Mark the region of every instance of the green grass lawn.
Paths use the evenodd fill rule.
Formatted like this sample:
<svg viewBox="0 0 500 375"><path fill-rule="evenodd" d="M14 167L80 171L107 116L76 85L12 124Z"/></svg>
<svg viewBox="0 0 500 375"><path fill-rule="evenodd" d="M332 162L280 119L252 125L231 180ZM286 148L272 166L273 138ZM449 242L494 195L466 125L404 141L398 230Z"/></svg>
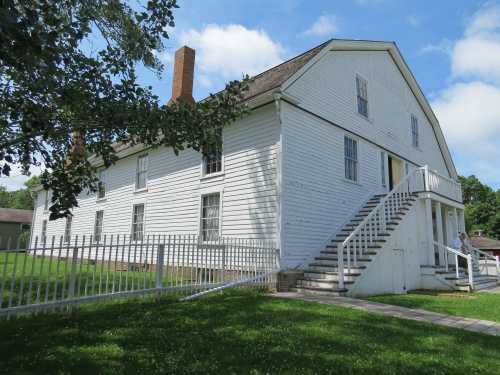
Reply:
<svg viewBox="0 0 500 375"><path fill-rule="evenodd" d="M133 300L84 306L70 314L51 314L0 321L0 372L11 374L94 374L149 373L258 374L326 374L331 373L354 374L498 374L500 369L500 338L411 321L407 321L333 306L274 298L255 292L238 290L209 296L190 302L180 302L166 298L156 302L151 299Z"/></svg>
<svg viewBox="0 0 500 375"><path fill-rule="evenodd" d="M71 269L71 259L62 258L57 262L57 258L43 257L34 257L23 252L0 254L0 290L4 289L0 295L0 301L5 308L11 300L13 306L25 304L63 299L68 297L69 277ZM95 265L87 259L78 259L76 270L75 291L75 296L83 296L110 293L114 291L125 291L151 288L155 287L156 274L154 270L127 271L116 269L114 265L108 268L106 264L99 264ZM177 282L192 283L192 277L196 277L195 273L168 268L169 274L164 273L162 280L164 286L178 285L174 282L174 276ZM12 279L16 280L12 286Z"/></svg>
<svg viewBox="0 0 500 375"><path fill-rule="evenodd" d="M367 299L373 301L412 308L422 309L446 314L493 321L500 322L500 295L498 294L475 292L477 293L463 293L424 291L416 291L403 295L384 295L369 297Z"/></svg>

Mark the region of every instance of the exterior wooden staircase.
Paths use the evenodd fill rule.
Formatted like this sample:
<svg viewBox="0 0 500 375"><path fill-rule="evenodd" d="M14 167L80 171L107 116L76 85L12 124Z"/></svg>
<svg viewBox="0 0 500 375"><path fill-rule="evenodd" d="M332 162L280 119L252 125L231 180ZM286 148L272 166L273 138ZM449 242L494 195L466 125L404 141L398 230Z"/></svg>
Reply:
<svg viewBox="0 0 500 375"><path fill-rule="evenodd" d="M304 276L297 281L295 291L305 293L345 295L356 280L367 268L372 260L382 248L384 244L417 199L413 194L404 196L394 195L390 197L384 194L373 196L336 235L326 247L304 271ZM376 208L380 206L384 197L387 204L383 211L387 218L383 225L378 219L372 231L361 231L356 237L357 242L365 243L362 254L353 258L351 254L343 252L343 286L339 279L339 247L351 238L353 233L368 217ZM395 206L391 200L399 200L397 210L390 208Z"/></svg>

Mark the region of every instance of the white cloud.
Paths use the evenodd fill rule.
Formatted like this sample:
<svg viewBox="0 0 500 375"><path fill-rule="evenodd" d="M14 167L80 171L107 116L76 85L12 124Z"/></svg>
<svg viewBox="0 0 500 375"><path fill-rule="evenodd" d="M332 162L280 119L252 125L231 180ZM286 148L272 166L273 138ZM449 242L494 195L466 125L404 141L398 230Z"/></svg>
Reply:
<svg viewBox="0 0 500 375"><path fill-rule="evenodd" d="M434 52L441 53L451 55L454 43L448 39L444 38L446 39L441 40L438 44L428 44L423 47L419 50L419 54L436 53Z"/></svg>
<svg viewBox="0 0 500 375"><path fill-rule="evenodd" d="M500 188L500 175L498 165L500 158L500 5L496 3L488 3L473 15L467 24L462 37L454 42L443 41L439 46L428 45L422 50L427 52L440 51L449 54L453 80L450 86L436 94L432 104L457 162L460 174L477 174L481 179Z"/></svg>
<svg viewBox="0 0 500 375"><path fill-rule="evenodd" d="M239 79L244 74L254 75L282 62L284 50L280 44L272 40L265 31L247 28L241 25L225 25L209 24L201 30L192 29L182 33L180 37L180 42L195 49L197 66L200 72L201 84L220 85L230 79Z"/></svg>
<svg viewBox="0 0 500 375"><path fill-rule="evenodd" d="M467 76L479 78L489 81L495 81L500 83L500 6L496 3L488 3L488 5L480 9L472 18L467 26L463 38L457 41L452 51L452 72L455 77Z"/></svg>
<svg viewBox="0 0 500 375"><path fill-rule="evenodd" d="M326 36L338 32L339 29L338 24L338 20L336 16L331 14L329 15L321 15L304 33L305 35L322 36Z"/></svg>

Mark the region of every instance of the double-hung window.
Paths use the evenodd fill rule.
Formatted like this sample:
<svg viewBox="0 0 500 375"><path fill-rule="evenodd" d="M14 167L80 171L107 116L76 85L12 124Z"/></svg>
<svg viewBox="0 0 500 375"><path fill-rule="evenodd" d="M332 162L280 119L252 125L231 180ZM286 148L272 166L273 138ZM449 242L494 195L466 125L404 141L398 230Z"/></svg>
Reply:
<svg viewBox="0 0 500 375"><path fill-rule="evenodd" d="M208 175L220 172L222 171L222 131L220 130L216 132L216 142L212 149L207 149L203 159L203 174Z"/></svg>
<svg viewBox="0 0 500 375"><path fill-rule="evenodd" d="M357 182L358 180L358 152L357 141L345 135L344 140L344 145L345 167L345 178L352 181Z"/></svg>
<svg viewBox="0 0 500 375"><path fill-rule="evenodd" d="M146 154L147 155L142 155L137 158L136 180L136 189L145 189L147 185L148 160L148 155Z"/></svg>
<svg viewBox="0 0 500 375"><path fill-rule="evenodd" d="M356 77L357 105L357 107L358 113L367 118L368 118L368 100L367 81L363 78L358 75Z"/></svg>
<svg viewBox="0 0 500 375"><path fill-rule="evenodd" d="M43 220L42 225L41 241L44 245L46 243L47 237L47 220Z"/></svg>
<svg viewBox="0 0 500 375"><path fill-rule="evenodd" d="M44 199L45 197L44 204L44 211L47 211L49 207L50 195L50 191L48 190L46 190L45 193Z"/></svg>
<svg viewBox="0 0 500 375"><path fill-rule="evenodd" d="M144 220L145 204L137 204L133 206L132 229L132 241L142 241L144 234Z"/></svg>
<svg viewBox="0 0 500 375"><path fill-rule="evenodd" d="M73 216L69 215L66 217L66 221L64 235L64 243L68 243L70 242L71 234L72 221L72 217Z"/></svg>
<svg viewBox="0 0 500 375"><path fill-rule="evenodd" d="M220 213L220 193L213 193L202 196L201 209L201 235L203 241L213 241L219 239Z"/></svg>
<svg viewBox="0 0 500 375"><path fill-rule="evenodd" d="M100 242L102 234L103 228L103 221L104 211L100 210L98 211L97 211L95 216L94 231L94 241L96 242Z"/></svg>
<svg viewBox="0 0 500 375"><path fill-rule="evenodd" d="M105 170L101 170L99 173L99 176L97 196L98 199L101 199L105 198L106 192L106 175L107 175Z"/></svg>
<svg viewBox="0 0 500 375"><path fill-rule="evenodd" d="M411 129L412 145L413 147L418 148L419 146L419 131L418 120L416 116L415 115L411 115Z"/></svg>

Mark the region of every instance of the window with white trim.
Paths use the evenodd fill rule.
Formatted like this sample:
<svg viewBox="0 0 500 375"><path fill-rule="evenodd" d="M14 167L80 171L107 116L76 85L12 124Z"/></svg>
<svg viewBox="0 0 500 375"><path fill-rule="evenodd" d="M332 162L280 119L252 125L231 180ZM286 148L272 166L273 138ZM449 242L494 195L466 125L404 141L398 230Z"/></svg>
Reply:
<svg viewBox="0 0 500 375"><path fill-rule="evenodd" d="M47 228L48 222L47 220L43 220L42 225L41 242L44 243L46 242L47 238Z"/></svg>
<svg viewBox="0 0 500 375"><path fill-rule="evenodd" d="M220 130L216 132L217 141L215 146L213 150L207 150L206 154L203 158L203 175L208 175L220 172L222 171L222 131Z"/></svg>
<svg viewBox="0 0 500 375"><path fill-rule="evenodd" d="M344 144L345 166L345 178L352 181L357 182L358 180L358 158L357 141L345 135L344 140Z"/></svg>
<svg viewBox="0 0 500 375"><path fill-rule="evenodd" d="M98 180L99 178L98 185L97 198L100 199L101 199L105 198L106 192L106 180L107 174L105 170L100 170L99 173Z"/></svg>
<svg viewBox="0 0 500 375"><path fill-rule="evenodd" d="M146 154L147 155L142 155L137 158L136 179L136 189L142 189L146 188L147 184L148 161L148 155Z"/></svg>
<svg viewBox="0 0 500 375"><path fill-rule="evenodd" d="M358 75L357 74L356 79L357 104L358 113L367 118L368 118L368 100L367 85L367 81L363 78Z"/></svg>
<svg viewBox="0 0 500 375"><path fill-rule="evenodd" d="M202 196L201 207L200 230L203 241L213 241L219 239L220 217L220 193L212 193Z"/></svg>
<svg viewBox="0 0 500 375"><path fill-rule="evenodd" d="M64 243L68 243L70 242L71 234L72 221L72 217L73 216L69 215L66 217L66 221L64 235Z"/></svg>
<svg viewBox="0 0 500 375"><path fill-rule="evenodd" d="M380 153L380 161L381 177L381 181L382 187L386 188L386 174L385 157L385 153L386 152L382 151Z"/></svg>
<svg viewBox="0 0 500 375"><path fill-rule="evenodd" d="M95 217L94 232L94 241L96 242L100 242L102 234L103 228L103 221L104 211L102 210L98 210L100 211L96 211Z"/></svg>
<svg viewBox="0 0 500 375"><path fill-rule="evenodd" d="M44 211L47 211L49 207L50 193L50 191L48 190L46 190L45 193L44 199L45 197L44 204Z"/></svg>
<svg viewBox="0 0 500 375"><path fill-rule="evenodd" d="M144 222L145 204L136 204L133 206L132 229L132 241L142 241L144 234Z"/></svg>
<svg viewBox="0 0 500 375"><path fill-rule="evenodd" d="M416 116L412 114L411 117L411 129L412 145L413 147L418 148L419 146L419 131L418 120Z"/></svg>

